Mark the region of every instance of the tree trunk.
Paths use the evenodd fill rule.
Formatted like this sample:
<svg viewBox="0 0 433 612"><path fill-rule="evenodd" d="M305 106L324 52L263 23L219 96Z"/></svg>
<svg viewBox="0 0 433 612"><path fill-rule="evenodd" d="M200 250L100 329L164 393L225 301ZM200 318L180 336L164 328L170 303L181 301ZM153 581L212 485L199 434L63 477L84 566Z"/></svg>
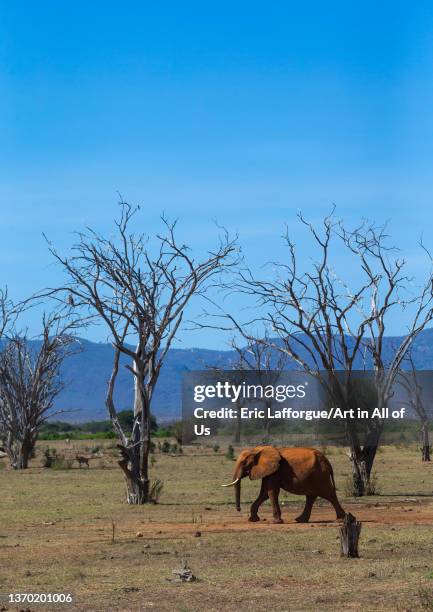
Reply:
<svg viewBox="0 0 433 612"><path fill-rule="evenodd" d="M138 370L135 361L133 367L135 377L134 418L133 428L129 441L122 433L122 429L118 435L121 442L117 445L123 458L118 462L125 475L127 491L126 497L128 504L141 505L152 501L149 483L149 472L150 434L150 401L144 381L144 373ZM107 398L107 403L113 421L112 389Z"/></svg>
<svg viewBox="0 0 433 612"><path fill-rule="evenodd" d="M363 455L365 463L366 473L369 482L371 474L375 457L377 452L377 445L364 445L363 450Z"/></svg>
<svg viewBox="0 0 433 612"><path fill-rule="evenodd" d="M368 478L366 466L361 446L359 442L358 435L356 428L356 424L347 419L346 422L346 432L350 448L350 458L352 463L353 493L354 497L360 497L365 495L365 490L368 482Z"/></svg>
<svg viewBox="0 0 433 612"><path fill-rule="evenodd" d="M264 444L268 444L270 440L270 437L271 419L267 418L270 413L272 405L272 403L266 402L265 407L266 405L266 417L264 421Z"/></svg>
<svg viewBox="0 0 433 612"><path fill-rule="evenodd" d="M145 420L145 415L141 413L136 416L129 446L125 448L120 446L123 458L119 463L125 474L127 489L127 503L134 505L140 505L150 502L149 493L148 458L150 448L149 429L145 425L145 430L143 433L143 420Z"/></svg>
<svg viewBox="0 0 433 612"><path fill-rule="evenodd" d="M241 427L242 423L241 414L241 410L242 406L238 400L236 404L237 413L237 417L235 427L235 431L233 441L235 444L239 444L241 439Z"/></svg>
<svg viewBox="0 0 433 612"><path fill-rule="evenodd" d="M362 449L358 447L357 449L351 449L352 472L353 476L353 495L356 497L360 497L364 496L369 480L364 459L362 455Z"/></svg>
<svg viewBox="0 0 433 612"><path fill-rule="evenodd" d="M382 424L376 419L369 424L369 428L365 436L365 442L362 448L358 441L358 436L355 430L357 424L353 423L348 423L347 430L349 441L351 448L351 456L353 476L353 493L355 497L360 497L370 494L370 478L382 430Z"/></svg>
<svg viewBox="0 0 433 612"><path fill-rule="evenodd" d="M122 455L122 459L119 464L123 471L125 476L127 490L126 495L127 503L133 505L141 505L149 502L149 483L148 479L143 477L141 470L141 463L140 450L141 446L140 437L140 426L137 424L138 418L134 424L133 434L130 445L126 447L118 445Z"/></svg>
<svg viewBox="0 0 433 612"><path fill-rule="evenodd" d="M149 483L141 478L140 474L138 461L128 461L130 469L127 467L127 463L122 461L118 463L124 471L126 479L127 491L127 503L133 505L141 505L147 503L149 499Z"/></svg>
<svg viewBox="0 0 433 612"><path fill-rule="evenodd" d="M377 450L377 446L365 446L361 449L359 447L351 452L352 467L353 475L353 491L355 497L360 497L371 494L370 487L370 478L375 457Z"/></svg>
<svg viewBox="0 0 433 612"><path fill-rule="evenodd" d="M123 457L119 464L123 470L125 475L127 488L127 500L128 504L137 505L141 505L151 501L150 497L149 476L148 468L150 447L150 403L144 393L143 385L138 382L143 380L143 374L136 370L136 366L134 363L135 378L134 414L135 418L130 441L127 447L119 446Z"/></svg>
<svg viewBox="0 0 433 612"><path fill-rule="evenodd" d="M17 463L15 467L15 469L28 469L29 453L27 449L24 445L23 445L20 450L18 457Z"/></svg>
<svg viewBox="0 0 433 612"><path fill-rule="evenodd" d="M425 462L430 461L430 453L429 434L428 421L423 421L422 423L422 427L421 431L422 435L422 461Z"/></svg>
<svg viewBox="0 0 433 612"><path fill-rule="evenodd" d="M23 469L27 469L28 467L29 460L33 454L34 442L31 437L25 436L21 443L18 445L15 443L9 450L8 454L10 458L11 462L11 468L18 470Z"/></svg>

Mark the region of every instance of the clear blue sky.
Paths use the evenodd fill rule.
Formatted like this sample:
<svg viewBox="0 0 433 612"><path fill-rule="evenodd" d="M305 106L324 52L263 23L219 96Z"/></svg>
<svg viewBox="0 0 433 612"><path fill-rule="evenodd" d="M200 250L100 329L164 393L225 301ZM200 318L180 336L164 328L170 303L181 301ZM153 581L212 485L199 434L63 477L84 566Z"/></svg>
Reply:
<svg viewBox="0 0 433 612"><path fill-rule="evenodd" d="M294 227L297 208L315 220L335 202L340 215L351 221L365 214L380 221L391 218L391 231L417 269L416 241L423 230L428 245L432 226L433 146L433 13L429 2L312 2L217 2L76 2L64 3L43 1L2 3L0 14L0 94L1 285L8 284L13 295L20 298L59 279L41 235L44 230L61 250L73 241L72 232L88 224L105 231L116 212L117 190L128 200L142 205L142 229L151 233L158 228L158 214L163 210L171 217L179 217L183 238L199 251L212 243L216 234L212 218L238 232L246 255L253 267L280 256L279 237L285 222ZM214 334L184 332L183 345L219 346L222 340ZM93 331L90 338L102 339L101 331ZM401 331L396 320L390 331Z"/></svg>

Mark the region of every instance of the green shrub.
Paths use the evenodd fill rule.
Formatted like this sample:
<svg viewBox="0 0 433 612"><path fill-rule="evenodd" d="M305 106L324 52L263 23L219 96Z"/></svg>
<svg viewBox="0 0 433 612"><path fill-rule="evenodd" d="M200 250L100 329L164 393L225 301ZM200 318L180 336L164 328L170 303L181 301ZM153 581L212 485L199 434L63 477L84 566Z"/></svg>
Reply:
<svg viewBox="0 0 433 612"><path fill-rule="evenodd" d="M174 435L170 427L163 427L154 432L154 436L158 438L160 437L161 438L169 437L172 435ZM177 439L177 436L173 436L176 437Z"/></svg>
<svg viewBox="0 0 433 612"><path fill-rule="evenodd" d="M182 442L183 429L183 425L182 421L176 421L171 424L170 429L170 433L167 435L172 435L180 445Z"/></svg>
<svg viewBox="0 0 433 612"><path fill-rule="evenodd" d="M114 439L118 436L112 431L104 432L89 433L77 431L74 431L69 433L40 433L38 436L38 440L48 441L63 440L69 439L70 440L93 440Z"/></svg>
<svg viewBox="0 0 433 612"><path fill-rule="evenodd" d="M232 445L229 445L229 446L226 453L226 458L229 460L235 460L235 458L234 449Z"/></svg>
<svg viewBox="0 0 433 612"><path fill-rule="evenodd" d="M54 462L56 458L57 452L55 448L51 449L47 447L44 452L43 457L43 467L46 468L52 468Z"/></svg>

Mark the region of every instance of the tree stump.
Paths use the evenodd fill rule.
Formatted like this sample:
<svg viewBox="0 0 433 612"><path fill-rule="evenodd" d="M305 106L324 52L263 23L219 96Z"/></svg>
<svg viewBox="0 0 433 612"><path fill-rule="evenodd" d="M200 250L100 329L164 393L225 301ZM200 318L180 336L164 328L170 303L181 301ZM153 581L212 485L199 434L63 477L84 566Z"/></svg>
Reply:
<svg viewBox="0 0 433 612"><path fill-rule="evenodd" d="M341 556L351 558L355 558L359 557L358 550L358 542L361 530L362 524L356 520L356 518L351 513L347 513L340 528L340 534Z"/></svg>

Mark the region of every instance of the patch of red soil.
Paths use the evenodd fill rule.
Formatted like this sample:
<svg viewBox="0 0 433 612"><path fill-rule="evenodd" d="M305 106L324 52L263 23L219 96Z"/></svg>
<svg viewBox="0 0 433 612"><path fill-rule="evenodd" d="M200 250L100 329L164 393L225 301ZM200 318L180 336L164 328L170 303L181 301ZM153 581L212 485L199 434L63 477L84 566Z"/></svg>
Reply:
<svg viewBox="0 0 433 612"><path fill-rule="evenodd" d="M246 514L231 517L227 513L227 519L214 521L209 519L199 524L195 524L167 522L154 522L140 525L140 529L146 537L164 538L164 536L189 535L193 536L198 528L202 534L209 533L256 531L263 531L268 530L279 531L287 529L292 530L305 530L321 527L337 528L341 522L335 520L333 510L325 507L313 508L312 516L309 523L297 523L294 518L299 512L289 511L283 512L284 524L273 524L271 516L264 509L260 522L250 523ZM433 504L429 504L414 502L391 502L382 504L345 504L345 510L353 514L360 521L364 523L391 525L415 525L420 524L433 525Z"/></svg>

